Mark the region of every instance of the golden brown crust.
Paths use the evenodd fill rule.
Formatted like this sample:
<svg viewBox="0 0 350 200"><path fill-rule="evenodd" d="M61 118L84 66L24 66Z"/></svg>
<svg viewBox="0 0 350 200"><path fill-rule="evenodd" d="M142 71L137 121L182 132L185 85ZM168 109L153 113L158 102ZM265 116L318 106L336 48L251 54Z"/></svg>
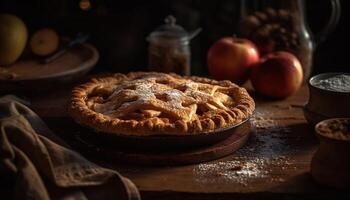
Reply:
<svg viewBox="0 0 350 200"><path fill-rule="evenodd" d="M174 74L168 74L141 72L133 72L126 75L120 74L115 74L111 76L102 78L96 78L87 83L81 85L73 89L70 104L68 108L69 113L74 120L80 124L95 129L96 131L119 135L147 136L148 135L183 135L206 134L221 129L230 127L240 123L251 116L255 108L255 104L253 100L245 89L237 86L229 81L218 81L206 78L191 76L193 77L184 77ZM131 119L125 119L118 117L114 117L101 112L97 112L88 105L88 101L96 88L100 89L99 92L102 93L100 88L106 88L111 85L117 85L120 83L126 83L135 79L152 74L159 76L160 75L169 76L177 80L190 80L199 83L215 85L226 91L235 103L228 109L217 109L214 111L209 111L201 116L192 117L191 120L185 119L178 119L170 121L162 118L154 117L146 118L141 120ZM175 116L184 114L176 110L171 110Z"/></svg>

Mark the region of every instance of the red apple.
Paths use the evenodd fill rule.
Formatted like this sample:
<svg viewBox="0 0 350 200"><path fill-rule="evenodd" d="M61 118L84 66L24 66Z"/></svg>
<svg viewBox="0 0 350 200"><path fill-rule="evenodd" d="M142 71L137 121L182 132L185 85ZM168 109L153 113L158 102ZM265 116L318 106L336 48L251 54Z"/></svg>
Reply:
<svg viewBox="0 0 350 200"><path fill-rule="evenodd" d="M258 51L256 47L253 43L246 39L237 38L233 37L224 37L213 44L209 50L207 56L208 67L210 75L214 78L220 80L230 80L235 83L239 84L243 84L249 77L250 67L259 61L259 55Z"/></svg>
<svg viewBox="0 0 350 200"><path fill-rule="evenodd" d="M262 57L259 63L255 65L252 69L251 76L251 81L255 90L263 95L271 97L280 98L284 98L291 95L295 94L302 84L303 76L302 66L297 58L293 54L286 52L281 51L279 52L271 53L266 55Z"/></svg>

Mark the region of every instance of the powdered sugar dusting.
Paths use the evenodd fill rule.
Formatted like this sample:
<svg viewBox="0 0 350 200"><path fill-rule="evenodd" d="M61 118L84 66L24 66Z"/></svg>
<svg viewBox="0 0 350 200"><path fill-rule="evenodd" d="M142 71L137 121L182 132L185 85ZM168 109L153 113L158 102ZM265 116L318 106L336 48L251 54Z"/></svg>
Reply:
<svg viewBox="0 0 350 200"><path fill-rule="evenodd" d="M235 182L243 185L247 185L248 183L268 176L272 177L272 181L278 181L280 182L284 180L272 174L271 173L270 169L277 166L282 165L289 167L292 163L284 156L280 156L273 158L256 158L242 157L238 156L235 160L218 162L216 163L207 163L201 164L194 168L194 172L197 178L196 181L201 182L207 183L224 182Z"/></svg>
<svg viewBox="0 0 350 200"><path fill-rule="evenodd" d="M220 98L218 98L212 95L217 89L219 87L186 79L177 79L168 75L151 74L139 79L129 80L119 84L117 88L113 92L104 102L95 102L94 111L117 118L123 118L128 119L128 117L141 116L143 107L151 108L151 109L169 114L178 119L182 119L188 121L198 119L198 117L193 117L196 112L197 104L209 105L208 107L213 110L220 108L226 110L230 109L222 103ZM228 91L233 88L227 87Z"/></svg>
<svg viewBox="0 0 350 200"><path fill-rule="evenodd" d="M262 177L266 175L266 173L265 173L261 170L258 162L249 162L243 163L239 161L233 160L235 161L219 162L218 163L200 164L196 169L195 167L195 172L198 176L198 180L196 181L208 182L212 182L217 181L211 178L206 178L209 177L216 177L218 176L222 177L222 181L232 181L239 180L244 181L248 179L253 178ZM263 161L261 160L261 162L265 162Z"/></svg>
<svg viewBox="0 0 350 200"><path fill-rule="evenodd" d="M269 177L271 181L276 181L280 182L284 180L273 173L271 169L278 167L282 170L286 167L291 167L292 163L286 155L293 152L293 148L286 144L286 137L292 132L289 128L281 125L273 119L268 117L274 115L266 111L264 111L257 109L251 120L252 125L256 128L255 132L251 135L250 140L244 147L239 150L227 161L204 163L197 166L193 169L193 173L195 173L198 182L214 183L215 182L231 182L246 185L250 182L267 177Z"/></svg>
<svg viewBox="0 0 350 200"><path fill-rule="evenodd" d="M257 108L255 115L251 119L252 126L256 128L255 134L252 135L251 140L254 140L254 146L251 144L249 144L237 152L243 154L252 153L256 154L256 157L272 158L292 152L294 150L290 146L285 144L287 136L292 133L290 128L279 124L277 120L267 117L273 115L267 111L262 111Z"/></svg>
<svg viewBox="0 0 350 200"><path fill-rule="evenodd" d="M179 109L184 107L182 105L181 102L182 102L181 99L183 98L183 94L179 91L175 89L170 89L165 91L164 90L164 94L166 94L169 102L169 105L175 109Z"/></svg>
<svg viewBox="0 0 350 200"><path fill-rule="evenodd" d="M172 89L168 90L164 91L164 92L168 97L170 100L176 101L180 101L182 96L181 92L175 89Z"/></svg>

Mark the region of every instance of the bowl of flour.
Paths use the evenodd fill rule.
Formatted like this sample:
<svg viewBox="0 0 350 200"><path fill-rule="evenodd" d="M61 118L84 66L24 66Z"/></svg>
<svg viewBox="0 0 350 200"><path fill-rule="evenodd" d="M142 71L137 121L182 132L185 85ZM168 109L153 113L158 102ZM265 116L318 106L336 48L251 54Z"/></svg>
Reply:
<svg viewBox="0 0 350 200"><path fill-rule="evenodd" d="M310 78L308 86L309 86L309 99L307 103L304 108L304 114L307 121L314 125L321 121L326 119L333 118L350 117L350 73L322 73L324 74L319 74Z"/></svg>

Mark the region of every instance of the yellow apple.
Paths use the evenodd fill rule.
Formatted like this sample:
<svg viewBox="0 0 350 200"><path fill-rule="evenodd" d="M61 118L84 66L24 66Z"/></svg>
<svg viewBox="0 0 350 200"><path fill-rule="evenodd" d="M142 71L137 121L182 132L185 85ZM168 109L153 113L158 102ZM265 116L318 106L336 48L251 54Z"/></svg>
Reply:
<svg viewBox="0 0 350 200"><path fill-rule="evenodd" d="M19 58L23 51L26 45L27 39L27 30L26 26L22 20L16 16L9 14L0 14L0 65L8 65L13 63Z"/></svg>

